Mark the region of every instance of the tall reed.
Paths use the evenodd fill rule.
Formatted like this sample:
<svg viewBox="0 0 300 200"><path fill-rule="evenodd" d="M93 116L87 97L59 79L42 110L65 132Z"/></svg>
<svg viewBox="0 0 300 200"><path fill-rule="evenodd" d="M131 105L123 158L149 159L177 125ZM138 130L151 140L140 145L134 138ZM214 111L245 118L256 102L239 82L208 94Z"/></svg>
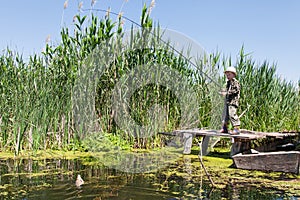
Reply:
<svg viewBox="0 0 300 200"><path fill-rule="evenodd" d="M191 68L190 60L174 51L168 43L161 43L157 38L153 39L147 30L160 34L160 26L154 26L146 6L142 10L141 21L141 31L130 36L131 46L120 51L124 33L121 15L115 23L108 15L101 19L93 15L89 21L87 16L76 16L75 29L61 28L61 43L57 45L47 44L43 56L31 55L28 63L24 61L21 55L8 49L0 56L0 146L1 150L13 151L17 154L22 150L29 149L33 150L44 149L61 149L70 150L83 148L75 124L72 103L72 92L80 68L87 57L96 48L104 42L108 43L115 51L113 59L109 66L99 79L95 99L95 112L101 131L112 135L112 138L120 138L126 142L137 148L150 148L164 145L160 136L153 133L153 137L145 138L134 137L129 133L117 126L114 116L115 112L111 104L111 97L114 88L122 76L141 64L148 63L167 65L189 80L189 85L196 93L200 103L195 108L199 114L199 119L195 127L215 127L218 123L219 115L223 100L214 98L211 94L217 94L221 84L225 82L223 75L217 73L224 66L231 64L231 58L221 58L220 53L210 54L197 64L196 68ZM243 46L237 61L238 77L242 86L240 113L250 105L251 109L247 111L241 119L243 128L255 130L270 131L299 130L300 111L299 104L299 88L288 82L279 78L276 74L276 66L270 64L266 61L258 65L250 56L245 54ZM163 131L171 131L179 127L179 123L182 118L181 108L178 99L174 93L166 87L154 84L148 84L134 92L127 105L130 109L130 115L138 125L146 125L150 123L148 111L156 105L163 107L166 114L163 127ZM141 38L149 38L147 45L142 51L133 50L135 46L140 46ZM214 77L215 81L210 80L205 74Z"/></svg>

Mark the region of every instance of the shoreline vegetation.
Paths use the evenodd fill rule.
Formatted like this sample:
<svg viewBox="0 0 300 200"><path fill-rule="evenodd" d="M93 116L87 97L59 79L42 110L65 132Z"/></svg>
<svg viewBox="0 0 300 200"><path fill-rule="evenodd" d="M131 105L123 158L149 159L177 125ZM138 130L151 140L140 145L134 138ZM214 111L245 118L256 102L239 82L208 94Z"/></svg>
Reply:
<svg viewBox="0 0 300 200"><path fill-rule="evenodd" d="M213 77L216 84L210 82L206 76L211 71L219 72L223 70L223 66L233 65L237 67L238 78L242 86L240 106L240 113L250 106L252 108L245 113L242 118L243 129L262 131L294 131L299 132L300 110L300 79L297 86L276 76L276 66L266 61L260 64L244 51L244 47L240 48L237 63L231 63L231 57L222 57L219 52L209 54L198 63L196 69L191 68L190 60L174 51L168 44L155 40L149 32L161 33L160 27L154 23L150 17L149 8L145 5L141 12L140 31L130 36L131 46L138 46L142 42L148 42L142 52L131 49L122 49L123 38L124 34L123 19L120 14L114 22L109 12L101 19L95 15L87 16L76 15L73 31L62 27L61 34L61 43L55 45L47 43L45 50L41 56L37 55L30 56L29 61L25 62L20 54L7 49L0 56L0 150L3 155L7 152L13 152L15 156L21 155L27 151L46 151L50 150L77 151L84 152L96 146L106 140L92 138L82 139L81 134L86 127L77 127L72 102L75 84L82 69L84 62L93 51L105 43L116 52L122 52L113 54L113 58L99 80L96 86L95 106L94 110L97 122L97 130L101 130L101 134L105 136L107 140L123 149L150 149L164 147L166 137L157 134L149 133L150 138L136 137L118 127L114 117L115 111L110 99L114 88L123 75L135 67L145 63L154 63L168 66L187 78L189 85L195 92L200 100L196 108L199 114L199 118L195 127L212 127L212 114L221 107L221 102L215 103L210 95L213 85L216 90L226 82L221 74ZM163 105L166 115L162 131L171 131L179 128L179 122L181 118L181 109L177 98L168 88L153 84L148 85L134 92L128 103L132 118L140 125L149 124L148 111L155 105ZM204 68L208 62L210 68Z"/></svg>

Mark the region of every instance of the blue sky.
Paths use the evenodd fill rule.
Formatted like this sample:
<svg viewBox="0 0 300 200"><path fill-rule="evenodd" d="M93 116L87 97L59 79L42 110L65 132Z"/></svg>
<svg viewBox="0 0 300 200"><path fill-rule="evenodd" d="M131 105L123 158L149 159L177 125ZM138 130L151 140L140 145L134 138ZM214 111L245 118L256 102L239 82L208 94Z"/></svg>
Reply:
<svg viewBox="0 0 300 200"><path fill-rule="evenodd" d="M218 51L227 56L231 56L235 58L243 44L247 53L251 53L252 57L257 63L261 63L267 60L271 63L277 63L277 71L279 75L288 80L296 82L300 79L300 63L299 59L300 53L300 1L296 0L209 0L157 0L151 14L154 21L159 23L162 28L167 28L175 30L191 38L200 44L208 52L214 52ZM45 45L45 41L49 34L52 43L58 43L60 39L59 35L61 26L67 26L72 27L72 17L78 13L78 4L82 1L76 0L68 0L68 7L64 10L64 4L65 0L35 0L19 1L3 0L1 3L0 21L1 27L1 32L0 49L2 50L8 47L23 54L25 58L30 54L41 52ZM121 10L125 16L135 21L139 22L142 7L144 3L150 4L151 0L98 0L93 8L106 9L111 6L111 11L119 13ZM83 5L82 9L87 9L91 8L91 0L82 0ZM103 13L98 13L99 16L103 16ZM82 14L88 14L88 12L82 12Z"/></svg>

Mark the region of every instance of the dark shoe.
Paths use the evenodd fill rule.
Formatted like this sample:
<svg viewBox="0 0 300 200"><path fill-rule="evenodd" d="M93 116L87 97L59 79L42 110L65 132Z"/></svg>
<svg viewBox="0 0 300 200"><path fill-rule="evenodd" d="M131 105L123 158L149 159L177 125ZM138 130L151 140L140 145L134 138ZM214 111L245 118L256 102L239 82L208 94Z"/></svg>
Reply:
<svg viewBox="0 0 300 200"><path fill-rule="evenodd" d="M230 134L232 135L236 135L240 134L240 131L238 129L234 129Z"/></svg>
<svg viewBox="0 0 300 200"><path fill-rule="evenodd" d="M220 131L220 133L228 133L228 131L227 127L223 127Z"/></svg>

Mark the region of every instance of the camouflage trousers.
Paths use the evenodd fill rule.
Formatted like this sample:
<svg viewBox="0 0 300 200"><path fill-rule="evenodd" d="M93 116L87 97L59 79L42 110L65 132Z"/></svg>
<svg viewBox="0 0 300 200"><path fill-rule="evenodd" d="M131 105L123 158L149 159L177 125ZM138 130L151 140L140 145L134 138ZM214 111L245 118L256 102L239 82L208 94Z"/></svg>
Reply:
<svg viewBox="0 0 300 200"><path fill-rule="evenodd" d="M232 126L240 126L240 122L239 118L237 114L237 107L235 106L229 105L225 103L225 104L222 117L222 123L224 124L228 124L229 120L231 122Z"/></svg>

